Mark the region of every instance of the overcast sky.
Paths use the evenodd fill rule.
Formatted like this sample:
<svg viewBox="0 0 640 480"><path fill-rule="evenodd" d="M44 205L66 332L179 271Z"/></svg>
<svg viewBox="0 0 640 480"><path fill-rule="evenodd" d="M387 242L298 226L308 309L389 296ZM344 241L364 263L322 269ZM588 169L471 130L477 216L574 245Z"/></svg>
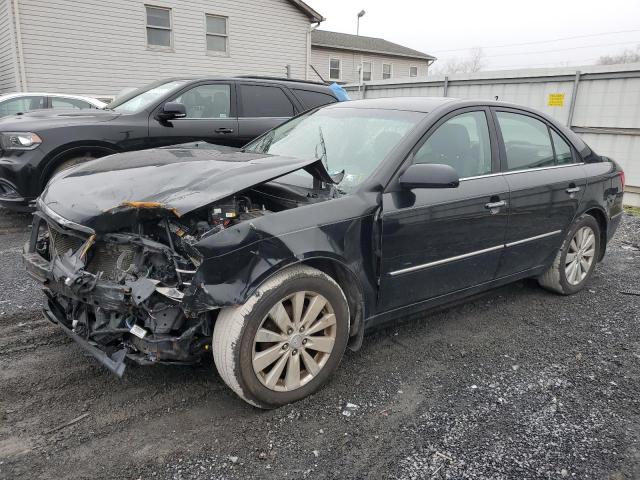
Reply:
<svg viewBox="0 0 640 480"><path fill-rule="evenodd" d="M439 61L445 62L452 57L465 57L472 47L483 47L488 69L586 65L595 63L599 56L614 53L640 44L640 0L532 0L458 0L454 1L392 0L306 0L327 19L319 29L355 34L357 13L363 8L366 12L360 23L360 34L383 38L438 57Z"/></svg>

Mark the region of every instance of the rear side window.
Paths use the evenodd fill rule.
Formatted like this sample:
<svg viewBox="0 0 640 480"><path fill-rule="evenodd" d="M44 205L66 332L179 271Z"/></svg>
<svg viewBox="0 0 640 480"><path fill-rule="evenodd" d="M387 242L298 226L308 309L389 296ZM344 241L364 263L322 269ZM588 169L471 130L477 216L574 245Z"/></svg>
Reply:
<svg viewBox="0 0 640 480"><path fill-rule="evenodd" d="M497 118L505 145L507 166L508 171L552 166L555 164L553 150L548 128L546 124L532 117L508 112L497 112Z"/></svg>
<svg viewBox="0 0 640 480"><path fill-rule="evenodd" d="M239 85L240 95L241 117L291 117L295 114L293 105L284 92L278 87L251 85Z"/></svg>
<svg viewBox="0 0 640 480"><path fill-rule="evenodd" d="M551 134L555 150L556 158L556 163L559 165L569 164L573 163L573 157L571 148L555 131L551 130Z"/></svg>
<svg viewBox="0 0 640 480"><path fill-rule="evenodd" d="M301 100L304 105L306 110L333 103L337 102L336 98L330 95L324 93L304 90L294 89L295 95Z"/></svg>
<svg viewBox="0 0 640 480"><path fill-rule="evenodd" d="M453 167L461 178L478 176L491 173L491 149L489 131L486 116L483 111L477 111L460 114L448 120L436 129L427 140L414 155L414 163L445 164Z"/></svg>

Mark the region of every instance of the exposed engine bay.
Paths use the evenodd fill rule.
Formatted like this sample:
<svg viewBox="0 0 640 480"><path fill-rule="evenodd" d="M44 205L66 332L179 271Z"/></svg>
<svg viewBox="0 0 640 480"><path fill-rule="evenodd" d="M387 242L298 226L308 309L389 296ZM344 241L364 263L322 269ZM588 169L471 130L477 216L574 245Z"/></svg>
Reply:
<svg viewBox="0 0 640 480"><path fill-rule="evenodd" d="M197 245L204 240L246 222L307 204L326 200L338 194L332 185L309 189L272 181L256 186L180 216L168 206L149 202L126 202L105 213L114 217L126 211L132 221L113 232L99 233L56 217L55 213L43 206L35 215L31 244L24 256L30 274L43 283L48 302L45 314L53 321L59 323L69 335L82 338L93 349L91 353L118 376L123 374L125 357L140 364L159 363L194 363L210 349L212 332L218 306L184 301L186 295L191 297L201 287L193 282L204 257Z"/></svg>

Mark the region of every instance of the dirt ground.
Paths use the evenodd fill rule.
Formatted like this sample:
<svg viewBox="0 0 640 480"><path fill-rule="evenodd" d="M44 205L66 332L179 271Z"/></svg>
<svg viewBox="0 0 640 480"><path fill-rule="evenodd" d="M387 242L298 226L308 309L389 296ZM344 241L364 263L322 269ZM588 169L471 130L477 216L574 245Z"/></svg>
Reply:
<svg viewBox="0 0 640 480"><path fill-rule="evenodd" d="M20 250L27 237L29 216L0 213L0 479L244 479L248 478L431 479L640 479L640 217L628 216L587 289L571 298L543 292L534 281L519 282L442 312L419 316L367 335L361 352L347 354L333 380L321 392L303 401L274 411L258 411L236 398L217 376L212 360L198 367L129 368L121 381L109 373L41 316L42 295L21 267ZM77 418L76 424L57 428Z"/></svg>

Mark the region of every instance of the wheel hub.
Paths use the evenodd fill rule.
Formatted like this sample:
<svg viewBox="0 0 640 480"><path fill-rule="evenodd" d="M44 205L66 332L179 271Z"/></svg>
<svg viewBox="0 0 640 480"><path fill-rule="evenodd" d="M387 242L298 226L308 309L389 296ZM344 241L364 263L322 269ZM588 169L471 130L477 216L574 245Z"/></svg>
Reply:
<svg viewBox="0 0 640 480"><path fill-rule="evenodd" d="M302 347L303 343L304 335L300 334L295 334L290 338L289 343L291 347L291 348L298 349Z"/></svg>

